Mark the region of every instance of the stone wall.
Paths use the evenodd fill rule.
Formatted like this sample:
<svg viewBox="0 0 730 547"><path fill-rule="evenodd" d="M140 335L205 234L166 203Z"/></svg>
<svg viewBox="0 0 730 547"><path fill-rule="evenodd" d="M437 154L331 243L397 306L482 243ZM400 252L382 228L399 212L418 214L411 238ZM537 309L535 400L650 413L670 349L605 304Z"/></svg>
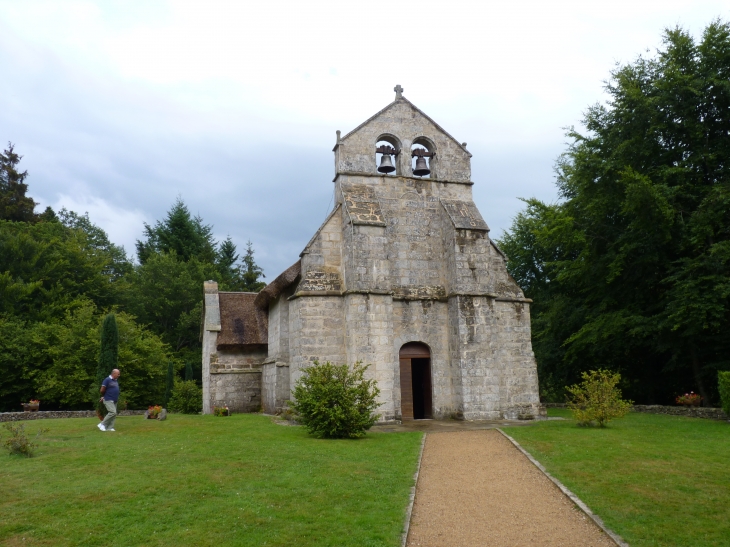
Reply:
<svg viewBox="0 0 730 547"><path fill-rule="evenodd" d="M654 405L635 405L631 408L634 412L659 414L685 416L692 417L725 420L729 419L726 413L720 408L698 407L670 406Z"/></svg>
<svg viewBox="0 0 730 547"><path fill-rule="evenodd" d="M393 393L394 406L397 420L401 418L401 399L399 367L399 352L401 347L408 342L421 342L429 346L431 355L432 402L434 419L457 417L458 407L454 400L454 375L457 369L450 364L448 331L444 326L448 324L448 305L444 302L433 300L404 300L393 301L393 335L390 341L393 353L392 369L395 377Z"/></svg>
<svg viewBox="0 0 730 547"><path fill-rule="evenodd" d="M290 378L289 365L279 362L266 362L262 367L262 403L263 411L268 414L278 414L287 409L286 401L290 400Z"/></svg>
<svg viewBox="0 0 730 547"><path fill-rule="evenodd" d="M632 411L643 413L660 414L724 420L729 420L730 418L721 408L699 407L671 406L657 405L632 405ZM567 403L544 403L545 408L567 408Z"/></svg>
<svg viewBox="0 0 730 547"><path fill-rule="evenodd" d="M0 413L0 422L7 422L27 420L48 419L75 418L97 418L96 411L91 410L89 411L49 411L27 412L14 412ZM146 410L123 410L118 413L119 416L128 416L145 415Z"/></svg>
<svg viewBox="0 0 730 547"><path fill-rule="evenodd" d="M208 405L212 412L213 407L227 406L231 412L259 412L262 407L261 378L262 374L262 364L266 357L266 350L245 352L233 350L219 350L210 356L210 387Z"/></svg>
<svg viewBox="0 0 730 547"><path fill-rule="evenodd" d="M391 295L367 294L349 294L344 297L345 313L344 322L346 326L346 362L350 365L358 361L371 365L367 372L367 377L376 380L380 391L378 412L385 421L395 420L396 410L394 399L394 391L398 367L393 366L398 363L398 354L393 345L393 300Z"/></svg>
<svg viewBox="0 0 730 547"><path fill-rule="evenodd" d="M346 363L344 313L344 298L337 296L304 296L290 300L289 307L290 387L294 385L301 376L301 369L315 361L323 362Z"/></svg>
<svg viewBox="0 0 730 547"><path fill-rule="evenodd" d="M218 335L221 329L220 318L220 306L217 283L213 281L206 281L204 284L204 320L201 333L202 341L202 368L203 414L208 414L212 413L211 398L211 374L210 365L211 357L216 351L217 341Z"/></svg>

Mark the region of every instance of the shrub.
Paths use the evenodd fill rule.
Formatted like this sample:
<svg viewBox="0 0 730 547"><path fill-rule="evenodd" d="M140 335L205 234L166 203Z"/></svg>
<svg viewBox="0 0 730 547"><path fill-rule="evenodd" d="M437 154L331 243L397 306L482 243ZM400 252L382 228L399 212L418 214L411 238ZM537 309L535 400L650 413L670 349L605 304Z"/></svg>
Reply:
<svg viewBox="0 0 730 547"><path fill-rule="evenodd" d="M698 394L696 394L692 391L683 395L676 396L675 400L676 404L684 406L699 406L703 398Z"/></svg>
<svg viewBox="0 0 730 547"><path fill-rule="evenodd" d="M30 441L25 433L24 424L17 424L7 423L3 427L10 432L10 437L4 443L5 448L9 451L10 454L23 455L31 458L38 445ZM50 430L47 428L40 428L36 435L36 438Z"/></svg>
<svg viewBox="0 0 730 547"><path fill-rule="evenodd" d="M215 406L213 412L214 415L220 417L227 416L231 415L228 407L227 405L222 407Z"/></svg>
<svg viewBox="0 0 730 547"><path fill-rule="evenodd" d="M170 411L186 414L197 414L201 412L202 408L202 391L193 380L188 381L176 379L173 392L168 405Z"/></svg>
<svg viewBox="0 0 730 547"><path fill-rule="evenodd" d="M579 425L590 425L595 421L599 427L604 427L612 418L620 418L630 411L632 401L622 400L620 390L616 387L620 380L620 374L601 369L596 371L582 372L583 382L566 388L567 392L573 397L568 399L568 407L572 412Z"/></svg>
<svg viewBox="0 0 730 547"><path fill-rule="evenodd" d="M718 371L718 390L720 395L722 407L725 413L730 417L730 371Z"/></svg>
<svg viewBox="0 0 730 547"><path fill-rule="evenodd" d="M374 379L366 380L364 374L368 367L356 362L351 369L345 364L338 366L327 362L323 364L316 362L303 370L303 375L296 383L293 392L295 400L288 402L298 421L304 425L312 435L323 438L356 438L363 437L366 431L377 421L377 416L372 413L380 405L375 401L380 392Z"/></svg>

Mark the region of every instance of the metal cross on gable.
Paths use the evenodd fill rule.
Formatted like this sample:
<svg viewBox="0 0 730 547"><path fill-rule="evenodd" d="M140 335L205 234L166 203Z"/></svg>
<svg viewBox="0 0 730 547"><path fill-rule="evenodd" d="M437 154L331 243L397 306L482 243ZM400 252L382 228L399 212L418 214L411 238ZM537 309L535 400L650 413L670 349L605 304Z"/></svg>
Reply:
<svg viewBox="0 0 730 547"><path fill-rule="evenodd" d="M400 85L401 84L399 84L394 87L394 91L396 92L396 100L402 98L402 94L404 90Z"/></svg>

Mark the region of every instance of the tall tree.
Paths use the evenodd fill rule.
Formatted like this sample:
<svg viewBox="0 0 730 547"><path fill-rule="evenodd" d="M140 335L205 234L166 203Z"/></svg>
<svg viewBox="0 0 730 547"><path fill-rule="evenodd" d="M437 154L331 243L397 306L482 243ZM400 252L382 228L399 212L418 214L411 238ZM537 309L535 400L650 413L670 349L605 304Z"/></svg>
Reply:
<svg viewBox="0 0 730 547"><path fill-rule="evenodd" d="M115 315L111 313L105 316L102 326L99 362L97 370L97 379L99 387L104 379L111 374L112 370L118 368L119 338L117 324Z"/></svg>
<svg viewBox="0 0 730 547"><path fill-rule="evenodd" d="M164 399L163 405L166 409L171 397L174 386L175 371L174 370L174 364L171 359L168 363L166 381Z"/></svg>
<svg viewBox="0 0 730 547"><path fill-rule="evenodd" d="M241 273L240 277L241 281L239 290L250 292L260 292L267 284L259 279L265 277L263 271L256 263L254 259L254 251L250 239L247 243L246 253L243 258L241 268L240 266Z"/></svg>
<svg viewBox="0 0 730 547"><path fill-rule="evenodd" d="M9 313L27 320L44 320L52 317L61 318L69 308L77 307L83 301L90 300L102 308L114 305L119 297L120 284L114 274L114 257L92 245L83 231L69 229L57 222L20 223L0 220L0 313Z"/></svg>
<svg viewBox="0 0 730 547"><path fill-rule="evenodd" d="M196 258L202 262L214 262L216 257L215 244L212 234L212 227L203 223L202 219L198 216L193 217L183 200L178 197L163 221L158 221L153 227L145 223L144 234L144 240L138 240L136 244L137 255L141 264L145 264L151 255L162 253L166 254L174 252L180 260L185 261Z"/></svg>
<svg viewBox="0 0 730 547"><path fill-rule="evenodd" d="M125 308L135 315L154 332L160 336L181 357L189 351L199 353L201 348L199 338L203 294L202 289L205 280L217 277L218 273L214 264L201 262L195 257L186 262L179 259L174 251L169 253L153 254L129 276L130 288L125 295L126 301Z"/></svg>
<svg viewBox="0 0 730 547"><path fill-rule="evenodd" d="M63 208L56 214L49 208L39 217L44 218L56 219L67 228L80 231L86 236L86 241L89 249L109 257L109 262L103 271L114 281L119 280L132 271L132 264L126 254L124 247L116 245L110 241L106 232L91 222L88 212L81 215Z"/></svg>
<svg viewBox="0 0 730 547"><path fill-rule="evenodd" d="M569 132L572 143L558 163L558 189L562 202L550 205L532 199L500 243L511 259L508 268L535 303L533 310L533 338L544 392L557 394L563 386L577 381L581 371L604 366L621 373L628 396L642 402L669 402L676 393L694 388L710 403L716 398L716 370L730 368L730 201L730 26L717 20L706 28L699 43L680 28L665 31L663 48L655 55L615 69L606 87L611 100L588 109L584 122L587 133Z"/></svg>
<svg viewBox="0 0 730 547"><path fill-rule="evenodd" d="M17 167L22 157L15 153L13 144L8 142L8 148L0 154L0 219L14 221L31 222L36 220L34 209L37 204L32 198L26 195L28 187L24 182L28 175L27 171L19 172Z"/></svg>

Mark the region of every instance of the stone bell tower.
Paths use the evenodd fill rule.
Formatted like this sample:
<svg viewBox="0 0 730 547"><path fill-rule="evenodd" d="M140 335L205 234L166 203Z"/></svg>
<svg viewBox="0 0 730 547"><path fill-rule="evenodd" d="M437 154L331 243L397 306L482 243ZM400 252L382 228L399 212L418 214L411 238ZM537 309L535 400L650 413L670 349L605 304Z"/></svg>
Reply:
<svg viewBox="0 0 730 547"><path fill-rule="evenodd" d="M261 376L261 404L268 413L282 409L303 369L314 361L352 364L358 361L371 365L368 372L381 389L379 413L383 421L436 418L491 419L534 417L545 413L539 402L536 363L531 347L529 303L506 269L506 257L489 236L489 228L472 200L471 155L466 147L403 96L403 88L396 86L396 100L344 136L338 131L335 147L334 209L300 254L300 258L252 300L260 330L266 327L266 357L254 366ZM212 354L203 358L219 364L221 359ZM221 317L222 333L228 328Z"/></svg>

